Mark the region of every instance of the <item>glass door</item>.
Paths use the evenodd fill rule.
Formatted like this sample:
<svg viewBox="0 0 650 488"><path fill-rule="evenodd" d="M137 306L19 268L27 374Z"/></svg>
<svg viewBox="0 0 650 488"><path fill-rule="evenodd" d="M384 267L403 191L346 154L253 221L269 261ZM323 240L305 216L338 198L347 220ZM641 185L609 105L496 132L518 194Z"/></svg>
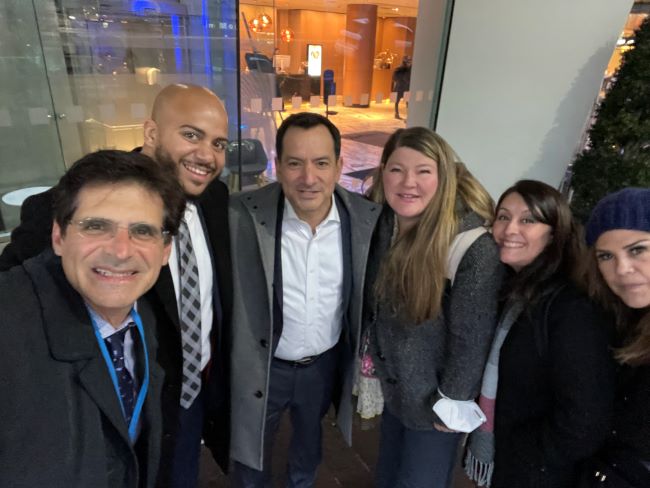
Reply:
<svg viewBox="0 0 650 488"><path fill-rule="evenodd" d="M0 241L18 223L21 203L27 195L54 184L69 165L86 153L101 149L130 150L143 144L142 123L150 114L154 98L163 87L171 83L190 83L208 87L224 100L229 116L229 137L236 140L238 133L238 112L236 0L3 0L0 5L0 75Z"/></svg>
<svg viewBox="0 0 650 488"><path fill-rule="evenodd" d="M344 167L339 183L350 190L363 192L367 187L367 178L378 165L383 146L394 131L405 126L409 108L426 100L422 92L411 97L409 90L411 61L414 51L419 0L389 0L385 2L365 2L317 0L241 0L239 6L241 83L242 153L242 187L252 188L275 176L275 137L282 120L292 113L310 111L327 116L341 131Z"/></svg>
<svg viewBox="0 0 650 488"><path fill-rule="evenodd" d="M42 35L37 24L32 2L21 0L6 0L0 4L0 76L3 85L0 91L0 235L5 234L16 225L19 219L20 204L27 195L55 183L64 170L64 160L58 132L57 117L61 115L55 112L47 76L47 63L42 47Z"/></svg>

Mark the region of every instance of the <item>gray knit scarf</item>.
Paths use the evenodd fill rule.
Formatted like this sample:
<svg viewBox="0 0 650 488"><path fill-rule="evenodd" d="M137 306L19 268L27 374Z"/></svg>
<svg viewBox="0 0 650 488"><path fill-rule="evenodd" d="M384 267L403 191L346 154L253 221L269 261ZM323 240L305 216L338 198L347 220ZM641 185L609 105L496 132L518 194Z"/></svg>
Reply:
<svg viewBox="0 0 650 488"><path fill-rule="evenodd" d="M523 309L523 305L519 302L516 303L507 303L497 327L484 372L479 400L479 405L487 418L486 422L469 435L464 467L466 475L479 486L489 487L494 469L494 422L500 351L511 327L517 320Z"/></svg>

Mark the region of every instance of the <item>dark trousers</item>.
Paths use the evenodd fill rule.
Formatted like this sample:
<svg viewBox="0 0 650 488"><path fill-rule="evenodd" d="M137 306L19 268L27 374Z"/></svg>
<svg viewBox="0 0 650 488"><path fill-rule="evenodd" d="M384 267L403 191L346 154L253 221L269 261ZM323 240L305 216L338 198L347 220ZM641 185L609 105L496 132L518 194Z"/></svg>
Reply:
<svg viewBox="0 0 650 488"><path fill-rule="evenodd" d="M376 488L447 488L451 485L458 446L462 434L440 432L434 429L423 431L419 431L406 428L399 419L385 409L382 416L380 447L376 474Z"/></svg>
<svg viewBox="0 0 650 488"><path fill-rule="evenodd" d="M288 456L287 479L286 488L309 488L313 485L322 456L322 440L321 422L331 403L334 380L338 362L338 348L334 347L320 356L312 363L306 366L295 365L273 358L271 365L269 392L266 409L266 422L264 436L264 471L255 470L236 461L232 475L233 486L240 488L272 487L271 460L274 440L284 411L289 410L292 432Z"/></svg>
<svg viewBox="0 0 650 488"><path fill-rule="evenodd" d="M397 91L396 95L395 110L395 115L399 115L399 104L402 99L403 99L404 95L404 91Z"/></svg>
<svg viewBox="0 0 650 488"><path fill-rule="evenodd" d="M204 412L205 394L203 389L188 410L179 406L178 429L175 436L174 453L171 460L171 466L168 484L165 488L196 488L198 484L199 465Z"/></svg>

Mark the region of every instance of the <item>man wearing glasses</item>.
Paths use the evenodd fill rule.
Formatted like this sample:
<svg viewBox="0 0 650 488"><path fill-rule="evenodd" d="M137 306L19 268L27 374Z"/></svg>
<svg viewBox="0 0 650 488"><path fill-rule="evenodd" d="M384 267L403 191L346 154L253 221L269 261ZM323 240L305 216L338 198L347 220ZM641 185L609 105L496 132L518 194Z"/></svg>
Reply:
<svg viewBox="0 0 650 488"><path fill-rule="evenodd" d="M156 315L158 343L157 360L166 372L162 398L163 420L163 444L158 486L166 488L194 488L198 481L200 449L202 437L223 469L227 469L229 441L229 392L230 312L232 300L232 286L227 208L228 188L217 179L225 164L228 129L227 115L220 99L207 88L191 85L169 85L160 92L154 102L151 118L144 122L144 144L140 151L163 165L173 167L188 200L178 237L172 242L169 266L164 266L154 287L146 296ZM53 190L27 199L21 211L21 224L12 234L12 241L0 257L0 270L13 266L49 247L50 209Z"/></svg>
<svg viewBox="0 0 650 488"><path fill-rule="evenodd" d="M177 232L186 201L173 171L140 154L117 151L102 151L87 155L72 166L56 187L54 198L54 221L51 236L53 248L0 275L0 399L0 418L4 419L0 435L0 486L25 487L154 487L160 454L160 396L163 379L162 369L155 363L156 338L151 329L154 318L148 303L135 301L154 285L161 268L170 258L172 236Z"/></svg>

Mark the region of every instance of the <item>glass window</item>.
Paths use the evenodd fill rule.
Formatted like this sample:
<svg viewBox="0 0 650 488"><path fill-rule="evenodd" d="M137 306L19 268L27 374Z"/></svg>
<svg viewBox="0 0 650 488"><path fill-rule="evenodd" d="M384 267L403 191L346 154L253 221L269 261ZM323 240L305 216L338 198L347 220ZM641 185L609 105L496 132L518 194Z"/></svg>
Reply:
<svg viewBox="0 0 650 488"><path fill-rule="evenodd" d="M14 191L53 185L67 166L87 152L108 148L130 150L143 144L142 124L150 113L153 100L162 87L175 82L199 84L214 90L226 102L230 124L230 138L236 138L238 133L237 107L238 101L236 44L237 40L236 0L41 0L37 1L7 0L0 4L0 39L3 49L0 53L0 77L3 81L3 89L0 93L0 152L3 160L0 166L0 232L7 232L18 223L20 204L24 196L36 190Z"/></svg>
<svg viewBox="0 0 650 488"><path fill-rule="evenodd" d="M363 191L365 178L378 164L384 143L397 128L405 127L409 103L418 103L409 90L411 64L414 48L418 0L398 0L378 5L317 0L307 3L301 0L265 1L242 0L240 4L240 36L242 138L262 148L267 162L263 177L243 179L242 186L248 188L274 178L275 136L279 124L290 114L302 111L310 111L327 115L341 131L344 167L340 183L351 190Z"/></svg>

